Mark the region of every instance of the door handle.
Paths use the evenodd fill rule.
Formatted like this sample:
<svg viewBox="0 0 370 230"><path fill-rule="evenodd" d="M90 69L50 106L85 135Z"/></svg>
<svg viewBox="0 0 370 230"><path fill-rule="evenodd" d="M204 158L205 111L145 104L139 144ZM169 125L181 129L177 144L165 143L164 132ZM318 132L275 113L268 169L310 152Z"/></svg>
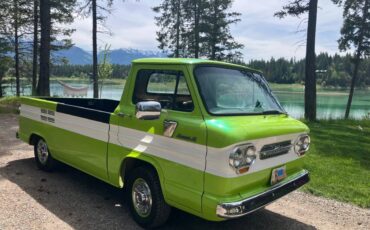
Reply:
<svg viewBox="0 0 370 230"><path fill-rule="evenodd" d="M120 117L131 117L131 115L123 113L124 112L119 112L116 114Z"/></svg>
<svg viewBox="0 0 370 230"><path fill-rule="evenodd" d="M178 123L175 121L173 121L165 120L163 124L164 126L164 131L163 135L167 137L172 137L174 132L175 132L176 128Z"/></svg>

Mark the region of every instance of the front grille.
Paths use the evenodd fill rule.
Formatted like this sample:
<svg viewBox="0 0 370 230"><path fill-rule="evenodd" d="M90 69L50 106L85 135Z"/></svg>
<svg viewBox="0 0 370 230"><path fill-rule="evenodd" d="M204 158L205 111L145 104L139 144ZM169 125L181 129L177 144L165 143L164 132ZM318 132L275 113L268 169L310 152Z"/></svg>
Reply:
<svg viewBox="0 0 370 230"><path fill-rule="evenodd" d="M292 146L290 139L289 141L285 141L277 143L270 144L263 146L260 152L260 158L261 160L277 156L282 155L288 153Z"/></svg>

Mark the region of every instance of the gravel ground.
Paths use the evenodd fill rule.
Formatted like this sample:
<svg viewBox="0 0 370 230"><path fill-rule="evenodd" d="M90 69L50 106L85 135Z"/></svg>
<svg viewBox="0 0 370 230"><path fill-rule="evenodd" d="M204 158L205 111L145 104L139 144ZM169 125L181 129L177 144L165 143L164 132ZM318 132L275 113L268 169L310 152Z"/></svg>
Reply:
<svg viewBox="0 0 370 230"><path fill-rule="evenodd" d="M67 166L62 167L54 173L47 173L37 170L33 157L33 148L14 138L17 128L17 116L0 114L0 230L9 229L139 229L129 214L127 205L121 199L122 191ZM370 229L370 209L362 209L352 205L314 196L300 192L294 192L261 210L240 219L217 223L203 220L178 210L174 211L164 229L275 229Z"/></svg>

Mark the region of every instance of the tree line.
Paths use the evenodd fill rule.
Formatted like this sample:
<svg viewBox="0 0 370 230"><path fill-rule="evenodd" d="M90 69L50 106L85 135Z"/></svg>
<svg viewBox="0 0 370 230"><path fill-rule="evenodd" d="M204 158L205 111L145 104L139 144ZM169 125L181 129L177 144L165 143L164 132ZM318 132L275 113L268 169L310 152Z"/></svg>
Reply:
<svg viewBox="0 0 370 230"><path fill-rule="evenodd" d="M348 88L351 83L351 77L353 74L354 70L352 62L353 58L352 56L348 54L344 56L338 54L330 55L327 53L321 53L316 56L316 66L317 84L323 87ZM249 67L262 71L267 80L272 83L286 84L290 84L294 83L301 84L305 83L304 75L305 71L305 60L303 59L298 60L291 58L292 59L278 58L272 58L268 60L252 60L247 63L239 63ZM51 69L51 76L57 77L78 78L91 79L92 73L92 65L74 65L65 64L61 65L53 65ZM370 80L369 76L370 70L370 59L365 59L359 69L357 86L365 88L370 86ZM112 64L112 71L109 77L116 79L125 79L128 75L130 69L130 65L124 65ZM30 78L27 82L31 82Z"/></svg>
<svg viewBox="0 0 370 230"><path fill-rule="evenodd" d="M92 74L91 69L92 71L92 65L71 65L67 64L67 65L54 65L51 71L51 75L55 77L79 78L91 79ZM116 79L125 79L128 75L128 73L130 69L130 65L111 64L112 68L112 73L111 71L110 77Z"/></svg>
<svg viewBox="0 0 370 230"><path fill-rule="evenodd" d="M354 58L349 54L343 56L338 54L330 55L327 53L321 53L316 56L316 66L317 84L323 87L348 88L351 84L351 76L353 75L354 69L352 62ZM270 60L251 60L247 63L239 63L249 67L262 71L266 79L271 83L288 84L296 83L299 84L304 84L305 82L304 76L305 72L305 59L295 60L297 59L276 58L278 59L272 57ZM90 78L91 74L92 65L57 65L52 68L51 74L54 76L75 78L74 77ZM357 87L370 87L370 80L369 76L370 70L370 58L364 60L359 70ZM117 79L125 79L127 76L131 65L121 65L113 64L111 77Z"/></svg>
<svg viewBox="0 0 370 230"><path fill-rule="evenodd" d="M351 84L351 77L354 73L353 58L350 54L343 56L337 54L333 55L329 55L328 53L321 53L316 56L316 66L317 84L326 87L348 88ZM263 71L266 78L269 82L276 83L293 84L291 83L305 84L305 59L300 60L280 58L276 59L272 58L269 60L251 60L247 65L255 69ZM357 86L364 88L370 86L370 80L369 76L370 70L370 59L366 58L363 62L358 72L358 79Z"/></svg>

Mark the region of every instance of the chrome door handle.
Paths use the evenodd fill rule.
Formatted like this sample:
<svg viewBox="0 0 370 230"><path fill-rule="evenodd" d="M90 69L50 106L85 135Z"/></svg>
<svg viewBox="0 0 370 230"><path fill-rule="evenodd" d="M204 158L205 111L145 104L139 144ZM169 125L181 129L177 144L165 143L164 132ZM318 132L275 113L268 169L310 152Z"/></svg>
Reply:
<svg viewBox="0 0 370 230"><path fill-rule="evenodd" d="M164 126L164 131L163 135L167 137L172 137L174 132L175 132L176 128L178 123L175 121L173 121L165 120L163 124Z"/></svg>
<svg viewBox="0 0 370 230"><path fill-rule="evenodd" d="M124 112L119 112L118 111L117 116L122 117L131 117L131 115L123 113Z"/></svg>

